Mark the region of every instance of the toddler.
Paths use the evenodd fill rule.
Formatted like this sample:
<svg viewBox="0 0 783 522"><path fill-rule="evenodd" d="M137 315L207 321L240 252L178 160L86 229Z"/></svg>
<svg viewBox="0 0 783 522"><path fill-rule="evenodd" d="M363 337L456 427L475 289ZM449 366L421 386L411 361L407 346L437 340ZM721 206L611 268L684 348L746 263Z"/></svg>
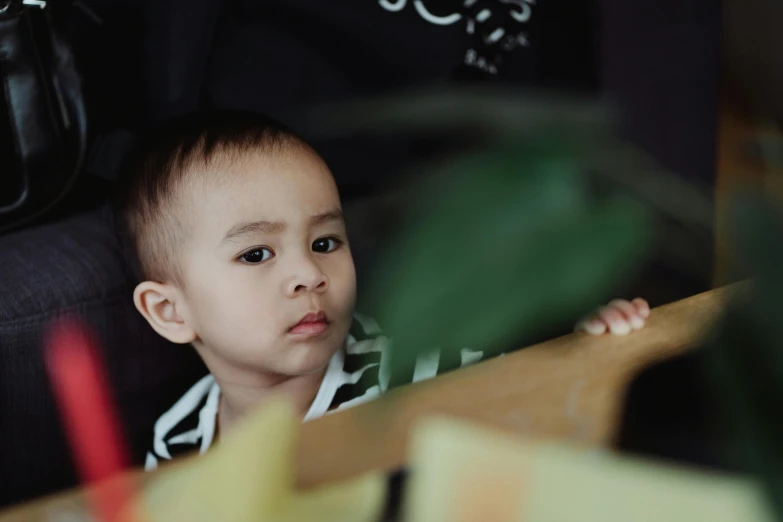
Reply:
<svg viewBox="0 0 783 522"><path fill-rule="evenodd" d="M356 278L336 183L323 159L299 137L271 119L237 110L190 114L166 125L140 143L124 165L115 208L118 230L141 281L133 292L134 305L156 332L173 343L193 345L211 373L198 382L156 422L152 449L147 455L146 469L154 469L158 463L194 449L204 453L222 432L273 394L286 394L306 421L380 396L388 386L387 342L374 320L354 314ZM620 334L642 327L650 309L643 300L614 302L580 324L579 328L596 335L608 330ZM438 357L421 357L412 376L415 382L438 374ZM462 350L462 364L480 360L482 353Z"/></svg>

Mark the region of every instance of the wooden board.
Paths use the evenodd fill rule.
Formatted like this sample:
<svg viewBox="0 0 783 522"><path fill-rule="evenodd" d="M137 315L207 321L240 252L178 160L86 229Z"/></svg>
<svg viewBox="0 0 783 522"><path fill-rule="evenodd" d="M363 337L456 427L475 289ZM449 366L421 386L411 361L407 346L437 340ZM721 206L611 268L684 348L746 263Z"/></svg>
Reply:
<svg viewBox="0 0 783 522"><path fill-rule="evenodd" d="M543 437L566 439L592 445L605 445L610 442L617 426L618 417L627 383L641 370L655 361L675 356L696 345L711 322L720 312L733 286L715 290L655 309L652 313L646 328L624 337L603 336L593 337L580 333L559 338L421 383L414 384L376 403L370 403L310 422L303 429L297 465L300 485L306 487L352 476L371 469L393 469L404 464L409 429L415 420L431 413L441 413L469 419L510 432Z"/></svg>
<svg viewBox="0 0 783 522"><path fill-rule="evenodd" d="M696 345L710 324L720 313L728 296L737 287L725 287L655 309L646 328L625 337L569 335L404 388L383 399L310 422L303 426L296 465L299 485L304 488L357 475L372 469L393 469L404 464L410 428L416 420L434 412L468 419L509 432L575 441L590 445L609 444L616 429L625 388L634 375L653 362L677 355ZM76 491L35 502L0 515L0 522L42 521L82 521L78 514L84 512L84 494ZM70 512L76 514L72 519L62 515Z"/></svg>

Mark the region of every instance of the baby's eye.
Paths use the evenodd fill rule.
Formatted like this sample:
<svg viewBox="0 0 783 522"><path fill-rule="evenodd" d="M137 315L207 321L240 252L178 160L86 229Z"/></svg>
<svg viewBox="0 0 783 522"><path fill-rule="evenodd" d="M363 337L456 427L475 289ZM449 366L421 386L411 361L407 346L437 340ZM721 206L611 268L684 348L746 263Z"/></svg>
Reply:
<svg viewBox="0 0 783 522"><path fill-rule="evenodd" d="M257 248L245 253L240 256L240 260L245 263L252 264L258 264L268 260L275 255L269 248L262 247L264 248Z"/></svg>
<svg viewBox="0 0 783 522"><path fill-rule="evenodd" d="M312 245L312 251L319 253L326 253L331 252L335 250L340 247L342 243L339 239L332 237L327 237L325 238L320 238L314 241Z"/></svg>

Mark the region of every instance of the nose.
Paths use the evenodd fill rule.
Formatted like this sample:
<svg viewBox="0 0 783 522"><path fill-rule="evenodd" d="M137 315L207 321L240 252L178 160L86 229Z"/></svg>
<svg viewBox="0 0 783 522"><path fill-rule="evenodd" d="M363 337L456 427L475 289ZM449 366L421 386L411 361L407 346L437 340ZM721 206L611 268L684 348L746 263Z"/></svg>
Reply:
<svg viewBox="0 0 783 522"><path fill-rule="evenodd" d="M323 293L329 288L329 278L316 263L309 259L305 259L296 265L293 274L286 283L286 294L290 297L294 297L303 293L311 292L318 293Z"/></svg>

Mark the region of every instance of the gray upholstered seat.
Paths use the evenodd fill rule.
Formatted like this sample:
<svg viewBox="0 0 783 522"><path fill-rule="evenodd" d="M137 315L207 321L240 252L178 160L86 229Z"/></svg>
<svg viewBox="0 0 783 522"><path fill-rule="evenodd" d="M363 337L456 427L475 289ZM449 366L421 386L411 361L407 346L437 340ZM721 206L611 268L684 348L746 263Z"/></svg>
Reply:
<svg viewBox="0 0 783 522"><path fill-rule="evenodd" d="M78 314L93 328L101 342L115 398L135 463L140 463L150 442L154 420L205 370L191 349L170 344L158 337L135 310L132 303L133 282L118 249L105 212L96 211L57 223L0 237L0 453L0 506L74 485L76 478L45 370L41 347L42 336L49 318L65 313Z"/></svg>

